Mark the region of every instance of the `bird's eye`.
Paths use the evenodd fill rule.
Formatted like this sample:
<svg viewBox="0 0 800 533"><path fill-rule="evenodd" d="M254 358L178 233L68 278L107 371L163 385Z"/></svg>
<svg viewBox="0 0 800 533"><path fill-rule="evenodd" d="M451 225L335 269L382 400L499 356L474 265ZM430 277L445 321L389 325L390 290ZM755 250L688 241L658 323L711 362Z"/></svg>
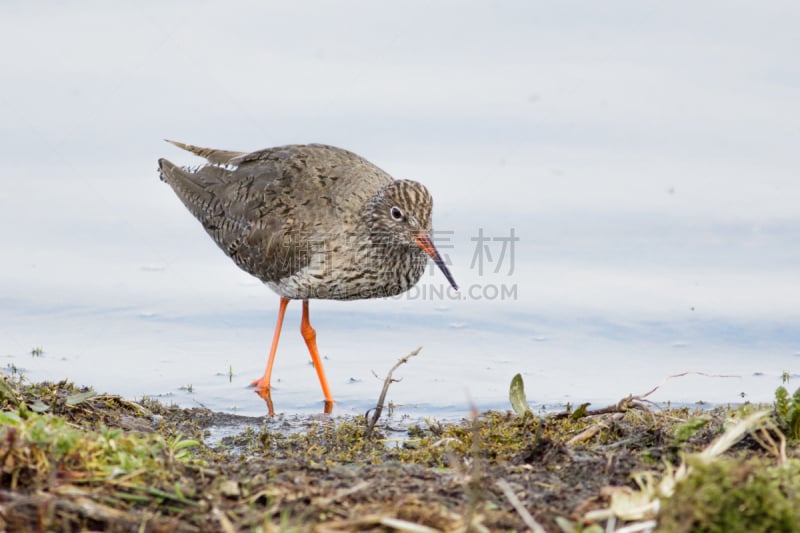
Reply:
<svg viewBox="0 0 800 533"><path fill-rule="evenodd" d="M391 217L396 221L400 221L402 220L404 216L403 212L399 207L395 206L393 206L390 211Z"/></svg>

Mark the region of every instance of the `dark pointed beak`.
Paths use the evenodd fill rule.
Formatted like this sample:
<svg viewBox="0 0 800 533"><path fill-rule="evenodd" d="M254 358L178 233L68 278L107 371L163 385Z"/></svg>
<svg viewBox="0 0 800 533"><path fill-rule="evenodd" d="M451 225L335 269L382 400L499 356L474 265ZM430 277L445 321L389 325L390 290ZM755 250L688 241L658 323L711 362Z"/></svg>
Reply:
<svg viewBox="0 0 800 533"><path fill-rule="evenodd" d="M445 276L448 281L455 290L458 290L458 285L433 244L429 235L421 232L416 235L415 237L417 245L429 256L430 256Z"/></svg>

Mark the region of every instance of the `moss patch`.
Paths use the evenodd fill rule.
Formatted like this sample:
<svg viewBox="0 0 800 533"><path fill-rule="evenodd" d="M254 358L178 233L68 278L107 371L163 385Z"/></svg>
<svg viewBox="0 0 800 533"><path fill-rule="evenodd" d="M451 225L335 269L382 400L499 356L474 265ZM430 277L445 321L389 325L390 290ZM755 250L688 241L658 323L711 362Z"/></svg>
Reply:
<svg viewBox="0 0 800 533"><path fill-rule="evenodd" d="M780 532L792 532L800 530L800 460L789 460L783 465L777 465L774 460L759 457L745 458L726 458L707 464L697 461L688 462L694 470L692 475L678 484L674 495L664 501L662 510L659 516L663 531L688 532L713 532L726 533L759 531Z"/></svg>

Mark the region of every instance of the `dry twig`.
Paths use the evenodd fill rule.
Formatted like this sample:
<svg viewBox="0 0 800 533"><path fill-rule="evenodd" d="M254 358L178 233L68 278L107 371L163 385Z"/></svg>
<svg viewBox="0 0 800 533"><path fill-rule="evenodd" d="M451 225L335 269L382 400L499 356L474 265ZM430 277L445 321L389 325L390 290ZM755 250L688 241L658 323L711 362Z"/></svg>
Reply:
<svg viewBox="0 0 800 533"><path fill-rule="evenodd" d="M581 443L590 439L602 430L609 428L609 421L616 421L621 419L625 414L617 412L613 414L608 421L606 420L601 420L567 441L566 446L572 446Z"/></svg>
<svg viewBox="0 0 800 533"><path fill-rule="evenodd" d="M509 484L503 479L501 478L496 481L496 485L500 488L503 493L528 527L533 533L546 533L546 531L526 509L513 491Z"/></svg>
<svg viewBox="0 0 800 533"><path fill-rule="evenodd" d="M362 481L350 487L346 487L326 497L317 498L311 501L312 503L318 506L326 506L340 499L361 491L372 485L372 482L363 480Z"/></svg>
<svg viewBox="0 0 800 533"><path fill-rule="evenodd" d="M670 375L663 379L661 383L643 394L635 395L630 395L620 400L617 404L594 410L587 410L579 416L585 417L611 413L623 413L633 409L649 411L645 403L656 404L646 398L656 391L665 383L671 379L682 377L689 375L698 375L706 377L724 378L741 377L736 375L711 374L700 372L684 372L674 375ZM562 419L575 416L575 412L562 412L552 415L552 419ZM581 406L584 407L590 405L588 403Z"/></svg>
<svg viewBox="0 0 800 533"><path fill-rule="evenodd" d="M467 488L468 502L468 507L465 521L466 527L466 531L471 531L477 515L477 509L481 498L483 473L480 452L480 431L478 417L479 413L477 408L470 399L471 415L472 433L471 462Z"/></svg>
<svg viewBox="0 0 800 533"><path fill-rule="evenodd" d="M392 377L394 371L400 366L408 361L411 357L415 356L421 351L422 347L418 347L418 348L399 360L392 368L385 379L381 393L371 418L369 418L364 436L365 438L369 438L373 431L374 427L382 412L384 405L386 394L391 383L400 380L393 380Z"/></svg>

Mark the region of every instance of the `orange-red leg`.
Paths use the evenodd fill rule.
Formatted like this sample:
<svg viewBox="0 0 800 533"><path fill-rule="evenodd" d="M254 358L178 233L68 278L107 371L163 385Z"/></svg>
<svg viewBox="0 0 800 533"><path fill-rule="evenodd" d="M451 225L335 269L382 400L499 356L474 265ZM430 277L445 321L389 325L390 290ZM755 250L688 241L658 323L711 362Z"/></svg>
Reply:
<svg viewBox="0 0 800 533"><path fill-rule="evenodd" d="M320 382L326 403L326 409L332 408L333 400L324 371L317 347L316 342L316 333L309 320L308 300L304 300L303 303L301 323L301 333L307 345L309 352Z"/></svg>
<svg viewBox="0 0 800 533"><path fill-rule="evenodd" d="M266 369L262 377L252 382L251 385L256 387L256 392L264 399L269 396L271 375L280 335L286 309L290 299L282 297L280 300L279 311Z"/></svg>

